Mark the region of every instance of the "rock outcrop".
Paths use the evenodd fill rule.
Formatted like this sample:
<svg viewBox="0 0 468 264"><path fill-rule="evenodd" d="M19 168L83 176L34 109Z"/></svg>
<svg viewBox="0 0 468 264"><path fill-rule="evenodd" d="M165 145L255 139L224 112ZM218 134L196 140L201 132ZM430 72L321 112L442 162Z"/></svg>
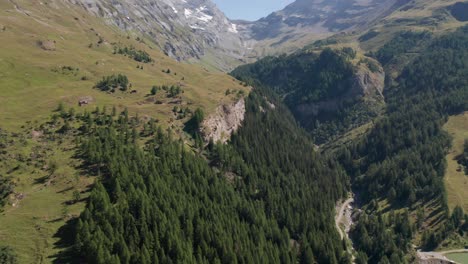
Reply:
<svg viewBox="0 0 468 264"><path fill-rule="evenodd" d="M55 51L56 49L56 43L54 41L50 40L46 40L42 41L38 41L38 45L44 50L49 51Z"/></svg>
<svg viewBox="0 0 468 264"><path fill-rule="evenodd" d="M201 132L206 143L212 139L214 142L218 142L226 143L230 139L231 135L235 132L240 128L245 117L246 108L245 107L245 99L243 98L231 104L226 104L222 105L217 108L215 113L208 117L204 120L201 126Z"/></svg>
<svg viewBox="0 0 468 264"><path fill-rule="evenodd" d="M372 96L375 95L383 97L383 92L385 85L385 73L383 69L380 65L378 66L378 62L376 62L374 72L367 67L360 65L355 76L355 83L353 87L350 92L352 93L351 96L356 95Z"/></svg>

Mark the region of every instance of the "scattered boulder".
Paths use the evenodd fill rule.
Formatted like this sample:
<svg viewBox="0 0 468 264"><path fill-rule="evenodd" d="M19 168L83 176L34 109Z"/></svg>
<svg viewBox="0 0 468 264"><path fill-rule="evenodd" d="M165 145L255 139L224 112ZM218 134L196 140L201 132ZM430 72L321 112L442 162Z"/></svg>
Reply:
<svg viewBox="0 0 468 264"><path fill-rule="evenodd" d="M224 175L228 182L232 184L233 184L237 181L235 180L243 179L240 176L232 172L226 172Z"/></svg>
<svg viewBox="0 0 468 264"><path fill-rule="evenodd" d="M38 44L43 50L50 51L55 51L56 49L56 42L51 40L46 40L44 41L39 41Z"/></svg>
<svg viewBox="0 0 468 264"><path fill-rule="evenodd" d="M94 100L94 98L90 96L83 96L78 99L78 104L80 107L86 105L87 105L93 102Z"/></svg>
<svg viewBox="0 0 468 264"><path fill-rule="evenodd" d="M31 135L33 139L37 139L43 136L43 132L34 130L31 132Z"/></svg>
<svg viewBox="0 0 468 264"><path fill-rule="evenodd" d="M15 192L14 193L10 195L10 198L12 207L18 207L21 200L22 200L26 197L25 196L23 193L19 193Z"/></svg>

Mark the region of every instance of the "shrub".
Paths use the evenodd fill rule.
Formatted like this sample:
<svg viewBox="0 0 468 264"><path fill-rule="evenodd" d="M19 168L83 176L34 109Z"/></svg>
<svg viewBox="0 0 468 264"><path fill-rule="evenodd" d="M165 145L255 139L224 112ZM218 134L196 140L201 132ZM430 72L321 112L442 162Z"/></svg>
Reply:
<svg viewBox="0 0 468 264"><path fill-rule="evenodd" d="M112 91L112 93L115 89L119 89L125 92L128 88L129 82L127 77L125 75L119 74L117 75L113 75L105 77L94 86L102 91Z"/></svg>

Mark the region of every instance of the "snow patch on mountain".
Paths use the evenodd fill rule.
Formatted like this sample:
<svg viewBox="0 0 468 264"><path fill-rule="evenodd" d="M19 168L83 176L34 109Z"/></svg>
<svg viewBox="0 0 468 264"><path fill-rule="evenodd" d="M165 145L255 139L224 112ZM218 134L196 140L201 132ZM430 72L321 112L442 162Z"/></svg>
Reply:
<svg viewBox="0 0 468 264"><path fill-rule="evenodd" d="M206 23L211 22L209 21L213 20L213 16L208 14L204 12L207 8L206 6L202 6L195 9L196 10L186 9L184 10L184 14L186 19L189 19L194 18L198 20L202 21Z"/></svg>
<svg viewBox="0 0 468 264"><path fill-rule="evenodd" d="M238 33L237 26L236 24L231 24L229 28L228 27L228 31L234 33Z"/></svg>

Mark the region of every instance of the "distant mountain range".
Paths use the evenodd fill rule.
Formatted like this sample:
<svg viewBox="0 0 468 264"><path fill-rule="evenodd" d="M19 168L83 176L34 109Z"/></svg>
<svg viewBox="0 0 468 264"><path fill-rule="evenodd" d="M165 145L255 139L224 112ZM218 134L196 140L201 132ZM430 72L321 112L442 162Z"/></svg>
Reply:
<svg viewBox="0 0 468 264"><path fill-rule="evenodd" d="M110 23L130 33L135 32L143 34L153 41L168 55L179 60L199 59L211 53L216 58L227 56L235 60L243 58L246 44L238 32L236 26L209 0L134 0L130 1L120 0L69 0L69 2L78 5L99 17L103 17ZM224 65L217 65L222 69Z"/></svg>
<svg viewBox="0 0 468 264"><path fill-rule="evenodd" d="M253 22L228 19L211 0L134 0L130 1L118 0L66 0L73 4L78 5L96 15L104 18L110 23L131 33L141 33L153 41L168 55L179 60L199 61L218 69L227 70L235 66L266 55L284 52L291 52L320 39L324 39L340 32L361 33L378 24L390 25L397 19L401 24L420 17L436 17L442 11L447 13L456 1L426 0L297 0L281 10L273 13L264 18ZM437 24L427 24L428 20L420 20L413 26L424 26L437 27ZM412 18L407 18L406 14L410 14Z"/></svg>

